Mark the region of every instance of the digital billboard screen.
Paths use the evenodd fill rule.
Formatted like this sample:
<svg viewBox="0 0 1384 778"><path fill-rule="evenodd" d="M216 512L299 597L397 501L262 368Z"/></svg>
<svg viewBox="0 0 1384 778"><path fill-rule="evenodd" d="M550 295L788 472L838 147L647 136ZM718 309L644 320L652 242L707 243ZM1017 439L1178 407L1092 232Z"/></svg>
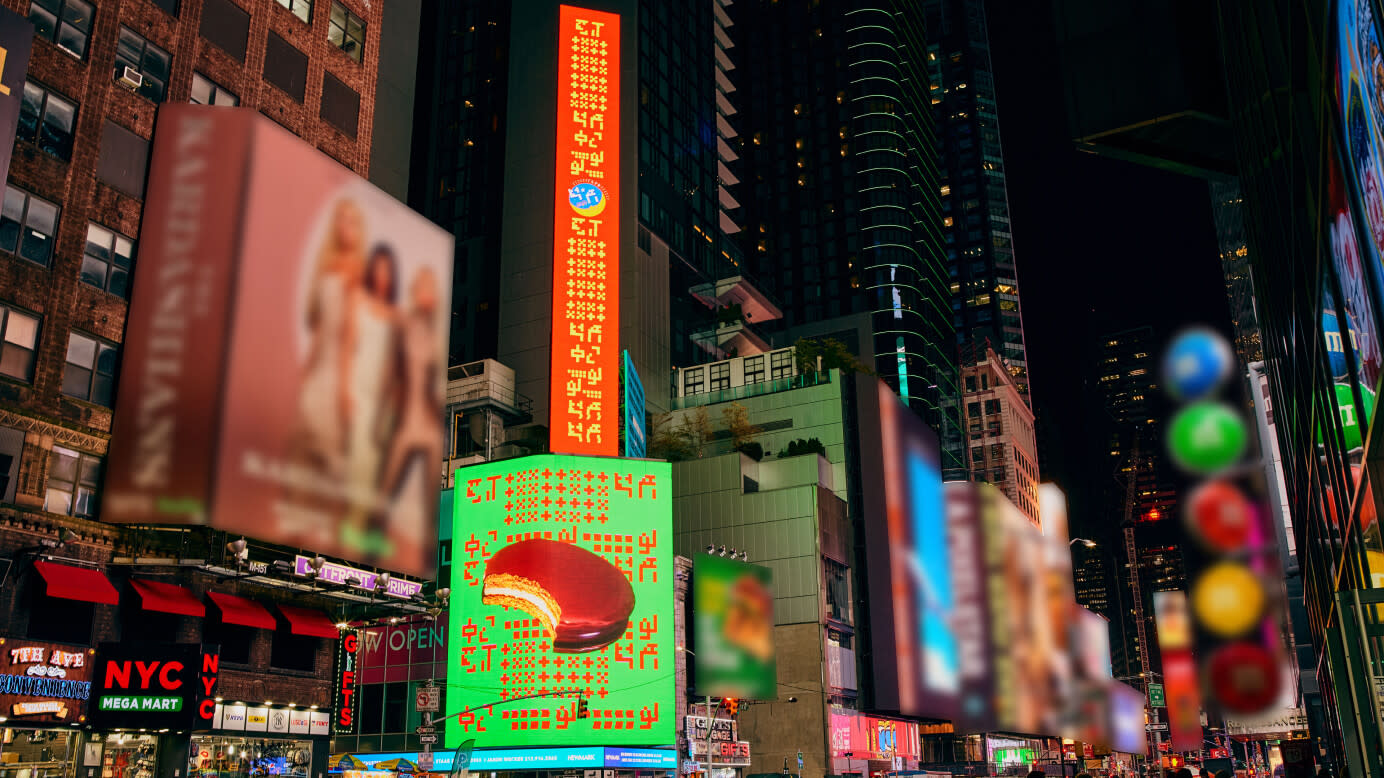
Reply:
<svg viewBox="0 0 1384 778"><path fill-rule="evenodd" d="M616 456L619 452L619 381L620 171L621 17L617 14L561 4L556 49L557 89L550 397L550 450L572 454Z"/></svg>
<svg viewBox="0 0 1384 778"><path fill-rule="evenodd" d="M953 718L961 687L960 660L957 639L953 628L955 605L948 549L948 524L943 502L938 436L900 401L886 383L877 380L881 428L885 517L888 530L889 564L894 624L894 648L897 658L900 713L941 718Z"/></svg>
<svg viewBox="0 0 1384 778"><path fill-rule="evenodd" d="M774 611L770 569L760 566L704 553L695 557L692 580L693 596L696 692L700 696L723 697L764 700L777 698L774 634Z"/></svg>
<svg viewBox="0 0 1384 778"><path fill-rule="evenodd" d="M102 508L103 520L160 524L206 524L225 531L429 578L436 568L437 463L442 458L444 392L453 237L255 110L168 103L159 110L131 305Z"/></svg>
<svg viewBox="0 0 1384 778"><path fill-rule="evenodd" d="M675 742L673 553L671 464L660 462L560 455L538 455L464 467L456 472L449 620L447 714L467 713L447 720L446 741L450 748L474 737L476 747L555 745L660 745ZM589 718L578 718L580 696L589 706Z"/></svg>

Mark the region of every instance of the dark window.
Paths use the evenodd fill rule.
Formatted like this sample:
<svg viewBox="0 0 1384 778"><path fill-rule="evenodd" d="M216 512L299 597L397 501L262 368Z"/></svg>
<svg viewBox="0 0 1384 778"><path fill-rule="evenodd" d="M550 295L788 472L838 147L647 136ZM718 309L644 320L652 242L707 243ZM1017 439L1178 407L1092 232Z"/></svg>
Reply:
<svg viewBox="0 0 1384 778"><path fill-rule="evenodd" d="M36 582L29 614L29 619L26 637L35 640L82 644L89 644L94 620L94 607L92 603L45 596L40 591Z"/></svg>
<svg viewBox="0 0 1384 778"><path fill-rule="evenodd" d="M89 39L94 8L91 4L82 0L34 0L30 5L29 19L34 24L36 36L52 41L61 48L80 59L85 57Z"/></svg>
<svg viewBox="0 0 1384 778"><path fill-rule="evenodd" d="M1001 412L1000 401L993 399L985 401L985 414L987 415L996 414Z"/></svg>
<svg viewBox="0 0 1384 778"><path fill-rule="evenodd" d="M33 376L39 319L34 316L15 310L6 306L0 306L0 329L3 329L3 341L0 345L0 374L26 382L31 381Z"/></svg>
<svg viewBox="0 0 1384 778"><path fill-rule="evenodd" d="M848 623L852 621L852 606L850 590L850 572L848 567L829 559L823 559L826 583L827 605L827 615L831 618Z"/></svg>
<svg viewBox="0 0 1384 778"><path fill-rule="evenodd" d="M291 13L305 23L310 23L312 6L312 0L277 0L278 3L285 8L289 9Z"/></svg>
<svg viewBox="0 0 1384 778"><path fill-rule="evenodd" d="M300 104L304 102L308 63L308 57L271 30L269 34L263 74L266 80L283 91Z"/></svg>
<svg viewBox="0 0 1384 778"><path fill-rule="evenodd" d="M349 11L345 6L338 2L333 2L329 27L329 41L342 50L352 59L357 62L361 62L365 41L365 25L362 19Z"/></svg>
<svg viewBox="0 0 1384 778"><path fill-rule="evenodd" d="M96 172L100 179L119 191L136 198L143 199L149 154L149 141L111 121L107 120L103 129L101 150Z"/></svg>
<svg viewBox="0 0 1384 778"><path fill-rule="evenodd" d="M409 696L408 682L395 682L386 684L384 697L382 731L387 733L406 732L406 711L413 702L413 698Z"/></svg>
<svg viewBox="0 0 1384 778"><path fill-rule="evenodd" d="M710 391L722 391L730 388L730 365L726 362L711 365L709 369L710 373L709 387Z"/></svg>
<svg viewBox="0 0 1384 778"><path fill-rule="evenodd" d="M134 245L131 239L93 223L89 223L80 277L82 281L122 297L129 297L129 280L134 254Z"/></svg>
<svg viewBox="0 0 1384 778"><path fill-rule="evenodd" d="M205 620L203 642L212 645L220 645L220 656L222 661L235 664L249 664L251 660L251 650L257 630L253 628L226 624L210 617Z"/></svg>
<svg viewBox="0 0 1384 778"><path fill-rule="evenodd" d="M166 613L127 606L122 609L123 615L122 634L125 641L172 643L177 642L179 623L179 615Z"/></svg>
<svg viewBox="0 0 1384 778"><path fill-rule="evenodd" d="M245 62L250 18L248 13L237 5L233 0L205 0L203 7L200 31L201 36L240 62Z"/></svg>
<svg viewBox="0 0 1384 778"><path fill-rule="evenodd" d="M72 331L69 337L62 392L67 395L111 408L111 403L114 385L114 371L118 356L117 346Z"/></svg>
<svg viewBox="0 0 1384 778"><path fill-rule="evenodd" d="M44 509L50 512L89 518L96 514L101 466L101 458L55 445L51 453Z"/></svg>
<svg viewBox="0 0 1384 778"><path fill-rule="evenodd" d="M320 111L321 118L352 138L357 137L360 100L359 94L329 72L324 77L322 101Z"/></svg>
<svg viewBox="0 0 1384 778"><path fill-rule="evenodd" d="M179 4L178 0L151 0L152 3L174 17L178 15Z"/></svg>
<svg viewBox="0 0 1384 778"><path fill-rule="evenodd" d="M745 382L747 385L765 381L765 362L764 358L761 354L760 356L749 357L744 360L744 366Z"/></svg>
<svg viewBox="0 0 1384 778"><path fill-rule="evenodd" d="M980 414L981 404L978 402L971 402L967 404L967 411L968 417L978 417Z"/></svg>
<svg viewBox="0 0 1384 778"><path fill-rule="evenodd" d="M14 253L25 259L47 266L49 262L55 237L59 213L58 206L11 186L6 189L2 210L0 212L0 249Z"/></svg>
<svg viewBox="0 0 1384 778"><path fill-rule="evenodd" d="M114 77L118 80L122 78L128 68L137 72L141 83L136 89L140 94L156 102L164 100L169 75L171 59L168 53L129 28L121 26L115 61Z"/></svg>
<svg viewBox="0 0 1384 778"><path fill-rule="evenodd" d="M31 81L25 83L16 137L34 143L47 153L64 160L70 159L75 121L76 104Z"/></svg>
<svg viewBox="0 0 1384 778"><path fill-rule="evenodd" d="M383 708L385 684L371 684L363 686L360 690L359 733L363 735L382 733Z"/></svg>
<svg viewBox="0 0 1384 778"><path fill-rule="evenodd" d="M7 503L13 503L18 465L21 457L25 436L24 431L7 427L0 427L0 499Z"/></svg>
<svg viewBox="0 0 1384 778"><path fill-rule="evenodd" d="M194 72L190 102L197 104L233 107L239 105L239 100L238 96L199 73Z"/></svg>
<svg viewBox="0 0 1384 778"><path fill-rule="evenodd" d="M276 668L307 672L314 670L317 651L320 643L320 638L296 635L285 629L281 629L274 633L270 665Z"/></svg>

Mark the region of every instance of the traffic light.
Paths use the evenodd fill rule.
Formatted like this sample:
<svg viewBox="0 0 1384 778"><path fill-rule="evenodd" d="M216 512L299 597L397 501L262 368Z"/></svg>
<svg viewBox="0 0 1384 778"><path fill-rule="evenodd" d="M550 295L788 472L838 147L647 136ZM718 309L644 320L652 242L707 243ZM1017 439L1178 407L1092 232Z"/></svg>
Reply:
<svg viewBox="0 0 1384 778"><path fill-rule="evenodd" d="M589 710L588 701L584 696L580 696L578 700L577 713L577 719L584 719L589 718Z"/></svg>
<svg viewBox="0 0 1384 778"><path fill-rule="evenodd" d="M738 700L734 698L725 698L723 702L726 712L730 715L736 715L738 711Z"/></svg>

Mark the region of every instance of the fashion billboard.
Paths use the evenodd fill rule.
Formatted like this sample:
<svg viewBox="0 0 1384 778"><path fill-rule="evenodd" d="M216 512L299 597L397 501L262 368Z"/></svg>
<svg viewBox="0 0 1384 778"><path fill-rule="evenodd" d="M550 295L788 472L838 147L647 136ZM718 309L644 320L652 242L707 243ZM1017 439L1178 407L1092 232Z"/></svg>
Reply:
<svg viewBox="0 0 1384 778"><path fill-rule="evenodd" d="M948 550L948 524L943 502L939 444L935 433L900 401L885 382L876 380L880 418L884 516L887 533L889 588L893 614L893 643L898 675L898 710L903 714L939 718L953 718L960 693L960 660L957 640L953 627L955 606Z"/></svg>
<svg viewBox="0 0 1384 778"><path fill-rule="evenodd" d="M774 613L770 570L764 567L704 553L695 558L692 578L695 646L696 692L699 696L771 700L777 697L774 633Z"/></svg>
<svg viewBox="0 0 1384 778"><path fill-rule="evenodd" d="M557 89L550 397L550 450L570 454L615 456L619 454L619 349L620 190L620 60L621 20L618 14L560 5L557 41Z"/></svg>
<svg viewBox="0 0 1384 778"><path fill-rule="evenodd" d="M471 738L477 747L555 745L659 745L675 742L673 560L671 466L665 462L557 455L539 455L471 466L457 470L450 588L447 715L446 743L452 748ZM528 695L550 695L495 707L477 707Z"/></svg>
<svg viewBox="0 0 1384 778"><path fill-rule="evenodd" d="M128 322L102 516L111 521L198 524L421 576L431 576L436 566L437 463L442 455L442 423L452 247L450 235L255 111L169 103L160 108L141 237L140 262Z"/></svg>
<svg viewBox="0 0 1384 778"><path fill-rule="evenodd" d="M86 722L95 652L88 647L0 638L0 713L16 725L27 726L70 724L75 725Z"/></svg>

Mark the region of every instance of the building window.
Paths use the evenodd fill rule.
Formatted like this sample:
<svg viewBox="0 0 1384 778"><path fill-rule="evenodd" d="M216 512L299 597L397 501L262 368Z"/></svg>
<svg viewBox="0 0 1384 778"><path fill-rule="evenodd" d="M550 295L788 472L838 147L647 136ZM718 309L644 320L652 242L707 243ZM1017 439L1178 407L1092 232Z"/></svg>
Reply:
<svg viewBox="0 0 1384 778"><path fill-rule="evenodd" d="M744 367L745 383L750 384L759 383L765 381L765 366L764 357L761 355L747 358L743 362Z"/></svg>
<svg viewBox="0 0 1384 778"><path fill-rule="evenodd" d="M139 135L107 119L104 125L101 140L101 147L96 170L97 178L120 192L135 198L143 198L150 148L150 142Z"/></svg>
<svg viewBox="0 0 1384 778"><path fill-rule="evenodd" d="M197 104L234 107L239 105L239 97L199 73L194 72L191 93L191 102Z"/></svg>
<svg viewBox="0 0 1384 778"><path fill-rule="evenodd" d="M94 619L94 603L43 596L36 585L32 588L33 596L28 613L27 638L34 640L81 644L90 643Z"/></svg>
<svg viewBox="0 0 1384 778"><path fill-rule="evenodd" d="M770 360L771 379L775 380L792 377L793 373L793 352L789 350L782 351L771 353Z"/></svg>
<svg viewBox="0 0 1384 778"><path fill-rule="evenodd" d="M7 187L0 215L0 248L46 267L49 262L55 237L59 211L58 206L14 187Z"/></svg>
<svg viewBox="0 0 1384 778"><path fill-rule="evenodd" d="M709 383L709 387L710 391L722 391L730 388L730 366L728 362L722 362L710 366L709 371L710 378Z"/></svg>
<svg viewBox="0 0 1384 778"><path fill-rule="evenodd" d="M852 623L852 606L849 568L831 559L824 559L824 570L826 582L827 616L841 622Z"/></svg>
<svg viewBox="0 0 1384 778"><path fill-rule="evenodd" d="M273 634L270 666L276 668L311 673L314 669L320 638L296 635L282 629Z"/></svg>
<svg viewBox="0 0 1384 778"><path fill-rule="evenodd" d="M95 515L101 463L99 458L55 445L50 456L49 468L44 509L50 512L89 518Z"/></svg>
<svg viewBox="0 0 1384 778"><path fill-rule="evenodd" d="M1001 412L1000 403L997 399L985 400L985 415L997 414Z"/></svg>
<svg viewBox="0 0 1384 778"><path fill-rule="evenodd" d="M965 388L967 392L973 392L977 391L977 386L975 376L969 375L964 378L965 384Z"/></svg>
<svg viewBox="0 0 1384 778"><path fill-rule="evenodd" d="M209 613L203 628L203 642L220 646L220 657L222 662L243 665L250 664L254 639L258 630L249 627L227 624L217 619L210 618Z"/></svg>
<svg viewBox="0 0 1384 778"><path fill-rule="evenodd" d="M151 43L142 36L127 27L121 26L115 61L115 78L120 80L127 67L139 72L141 83L136 92L158 103L165 98L167 81L169 77L171 58L168 52Z"/></svg>
<svg viewBox="0 0 1384 778"><path fill-rule="evenodd" d="M9 427L0 427L0 501L7 503L13 503L17 477L17 472L24 444L25 434L23 430Z"/></svg>
<svg viewBox="0 0 1384 778"><path fill-rule="evenodd" d="M82 281L121 297L128 297L130 276L134 253L134 245L131 239L93 223L89 223L80 277Z"/></svg>
<svg viewBox="0 0 1384 778"><path fill-rule="evenodd" d="M0 324L3 328L3 343L0 347L0 374L26 382L32 381L39 324L38 318L15 310L5 306L0 306Z"/></svg>
<svg viewBox="0 0 1384 778"><path fill-rule="evenodd" d="M686 371L684 377L684 395L690 395L699 394L704 391L704 368L694 368Z"/></svg>
<svg viewBox="0 0 1384 778"><path fill-rule="evenodd" d="M25 83L16 137L34 143L45 152L64 160L70 159L75 121L76 104L61 97L36 83L30 81Z"/></svg>
<svg viewBox="0 0 1384 778"><path fill-rule="evenodd" d="M304 101L309 58L272 30L268 37L263 73L265 80L286 93L301 105Z"/></svg>
<svg viewBox="0 0 1384 778"><path fill-rule="evenodd" d="M353 139L357 137L360 102L360 95L331 73L326 73L324 77L322 99L320 109L320 117Z"/></svg>
<svg viewBox="0 0 1384 778"><path fill-rule="evenodd" d="M250 15L232 0L205 0L202 11L200 34L207 40L223 50L239 62L245 62L247 50Z"/></svg>
<svg viewBox="0 0 1384 778"><path fill-rule="evenodd" d="M73 397L110 407L114 388L114 373L118 355L116 346L73 332L69 337L62 392Z"/></svg>
<svg viewBox="0 0 1384 778"><path fill-rule="evenodd" d="M29 18L34 25L36 35L51 41L72 55L80 59L85 57L89 39L94 9L93 5L83 0L33 0L30 7Z"/></svg>
<svg viewBox="0 0 1384 778"><path fill-rule="evenodd" d="M967 405L967 416L973 418L979 416L981 406L979 402L969 402Z"/></svg>
<svg viewBox="0 0 1384 778"><path fill-rule="evenodd" d="M329 42L343 51L356 62L361 62L365 40L365 25L362 19L351 12L339 2L333 2L329 27Z"/></svg>
<svg viewBox="0 0 1384 778"><path fill-rule="evenodd" d="M277 0L278 4L289 10L291 13L305 23L310 23L312 6L312 0Z"/></svg>

